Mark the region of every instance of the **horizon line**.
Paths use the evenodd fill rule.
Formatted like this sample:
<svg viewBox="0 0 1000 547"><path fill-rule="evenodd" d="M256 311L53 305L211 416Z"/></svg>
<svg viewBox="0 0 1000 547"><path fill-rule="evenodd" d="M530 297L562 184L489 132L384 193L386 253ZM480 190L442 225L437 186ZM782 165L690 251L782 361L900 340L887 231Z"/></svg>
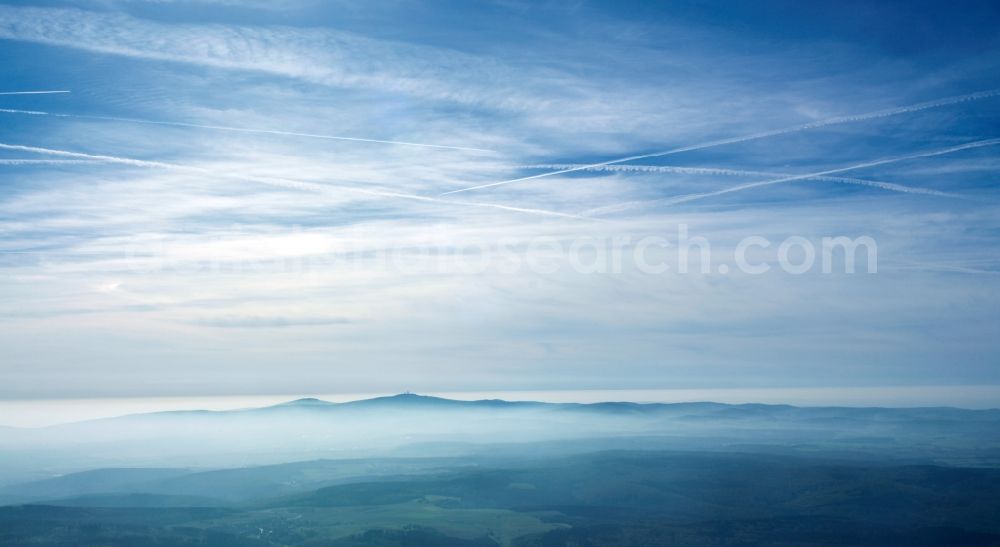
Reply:
<svg viewBox="0 0 1000 547"><path fill-rule="evenodd" d="M496 400L513 403L588 404L611 403L658 404L711 403L736 406L750 404L807 408L882 408L889 409L950 408L964 410L1000 410L1000 384L995 385L887 386L837 387L722 388L531 390L463 391L429 391L424 394L409 392L384 392L316 394L200 395L172 396L0 399L0 410L6 419L0 426L24 429L33 429L79 422L136 415L182 411L204 411L213 412L260 409L311 399L333 404L339 404L398 396L406 394L465 402ZM961 393L961 397L940 397L948 392ZM613 398L627 393L633 398ZM928 397L935 390L939 397Z"/></svg>

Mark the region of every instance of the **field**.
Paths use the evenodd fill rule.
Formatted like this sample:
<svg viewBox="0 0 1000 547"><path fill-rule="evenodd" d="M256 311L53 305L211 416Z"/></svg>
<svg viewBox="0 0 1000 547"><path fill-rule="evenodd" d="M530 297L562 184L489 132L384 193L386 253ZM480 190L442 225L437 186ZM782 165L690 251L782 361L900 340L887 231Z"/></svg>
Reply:
<svg viewBox="0 0 1000 547"><path fill-rule="evenodd" d="M501 546L693 544L698 545L781 544L906 545L992 545L1000 542L1000 495L1000 469L915 465L893 465L790 456L732 453L637 451L607 451L560 458L509 460L504 464L442 466L440 461L422 472L384 476L316 488L300 483L298 493L259 497L249 495L210 507L184 506L184 498L159 493L156 498L87 496L0 508L0 545L217 545L252 546L371 545L454 545ZM245 474L285 476L298 465L323 482L316 469L338 467L334 460L243 470ZM161 488L173 481L191 486L200 479L205 490L219 487L212 474L196 473L168 477ZM159 507L106 506L130 500L159 503Z"/></svg>

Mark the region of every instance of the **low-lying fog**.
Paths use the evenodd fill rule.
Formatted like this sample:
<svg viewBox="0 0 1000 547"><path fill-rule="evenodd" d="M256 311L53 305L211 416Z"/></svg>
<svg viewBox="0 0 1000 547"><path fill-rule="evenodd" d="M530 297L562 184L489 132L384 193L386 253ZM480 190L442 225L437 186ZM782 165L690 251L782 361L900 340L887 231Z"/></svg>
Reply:
<svg viewBox="0 0 1000 547"><path fill-rule="evenodd" d="M918 461L955 461L973 465L994 463L1000 453L1000 411L944 408L900 409L826 407L802 408L783 405L728 405L713 403L648 404L620 403L584 404L512 403L495 400L465 402L409 394L340 404L308 399L263 408L235 411L191 411L145 414L39 428L0 430L0 483L103 467L233 467L326 458L353 458L383 456L458 456L468 454L508 453L513 456L595 449L650 448L739 450L741 446L767 446L789 450L829 450L845 454L881 452Z"/></svg>

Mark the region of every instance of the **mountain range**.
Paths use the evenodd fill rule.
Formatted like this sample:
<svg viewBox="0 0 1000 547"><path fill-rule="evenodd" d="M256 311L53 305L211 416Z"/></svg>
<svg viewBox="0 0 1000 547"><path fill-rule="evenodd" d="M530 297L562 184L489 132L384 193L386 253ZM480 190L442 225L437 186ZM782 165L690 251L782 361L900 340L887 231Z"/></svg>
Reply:
<svg viewBox="0 0 1000 547"><path fill-rule="evenodd" d="M882 545L997 544L1000 534L993 517L1000 508L1000 411L947 408L855 408L749 404L612 402L587 404L491 400L463 401L406 393L342 403L305 398L265 407L218 411L196 410L145 413L36 428L10 428L0 431L0 545L298 545L443 545L492 546L693 544L718 545L769 543L797 538L804 544Z"/></svg>
<svg viewBox="0 0 1000 547"><path fill-rule="evenodd" d="M0 432L0 484L99 467L180 467L209 468L233 465L261 465L311 459L401 456L420 457L453 457L474 454L516 452L529 444L535 452L567 454L598 449L657 449L740 450L749 446L762 450L786 452L821 452L846 457L876 454L898 461L988 466L1000 460L1000 410L969 410L953 408L886 408L802 407L758 404L609 402L589 404L506 401L496 399L464 401L408 393L342 403L306 398L266 407L218 411L198 410L145 413L44 427L10 429Z"/></svg>

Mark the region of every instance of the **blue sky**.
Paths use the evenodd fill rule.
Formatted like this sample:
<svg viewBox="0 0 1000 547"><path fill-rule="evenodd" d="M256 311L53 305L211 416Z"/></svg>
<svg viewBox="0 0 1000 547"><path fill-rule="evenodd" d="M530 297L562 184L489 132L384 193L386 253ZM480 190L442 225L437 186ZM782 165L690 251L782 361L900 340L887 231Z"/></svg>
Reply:
<svg viewBox="0 0 1000 547"><path fill-rule="evenodd" d="M377 4L302 0L77 0L0 3L0 92L65 90L71 93L0 95L0 398L414 391L1000 385L1000 238L997 177L1000 130L1000 8L995 3L831 2L385 2ZM789 237L871 237L878 243L878 273L686 273L538 271L494 259L478 269L455 265L492 245L505 245L522 261L539 252L531 243L654 237L675 241L679 224L708 241L722 263L742 238L761 235L776 243L758 259L774 263L777 243ZM379 263L386 248L410 255L432 248L434 265ZM608 161L683 148L680 152L599 166ZM446 192L539 175L544 176L450 194ZM827 178L782 179L828 171Z"/></svg>

